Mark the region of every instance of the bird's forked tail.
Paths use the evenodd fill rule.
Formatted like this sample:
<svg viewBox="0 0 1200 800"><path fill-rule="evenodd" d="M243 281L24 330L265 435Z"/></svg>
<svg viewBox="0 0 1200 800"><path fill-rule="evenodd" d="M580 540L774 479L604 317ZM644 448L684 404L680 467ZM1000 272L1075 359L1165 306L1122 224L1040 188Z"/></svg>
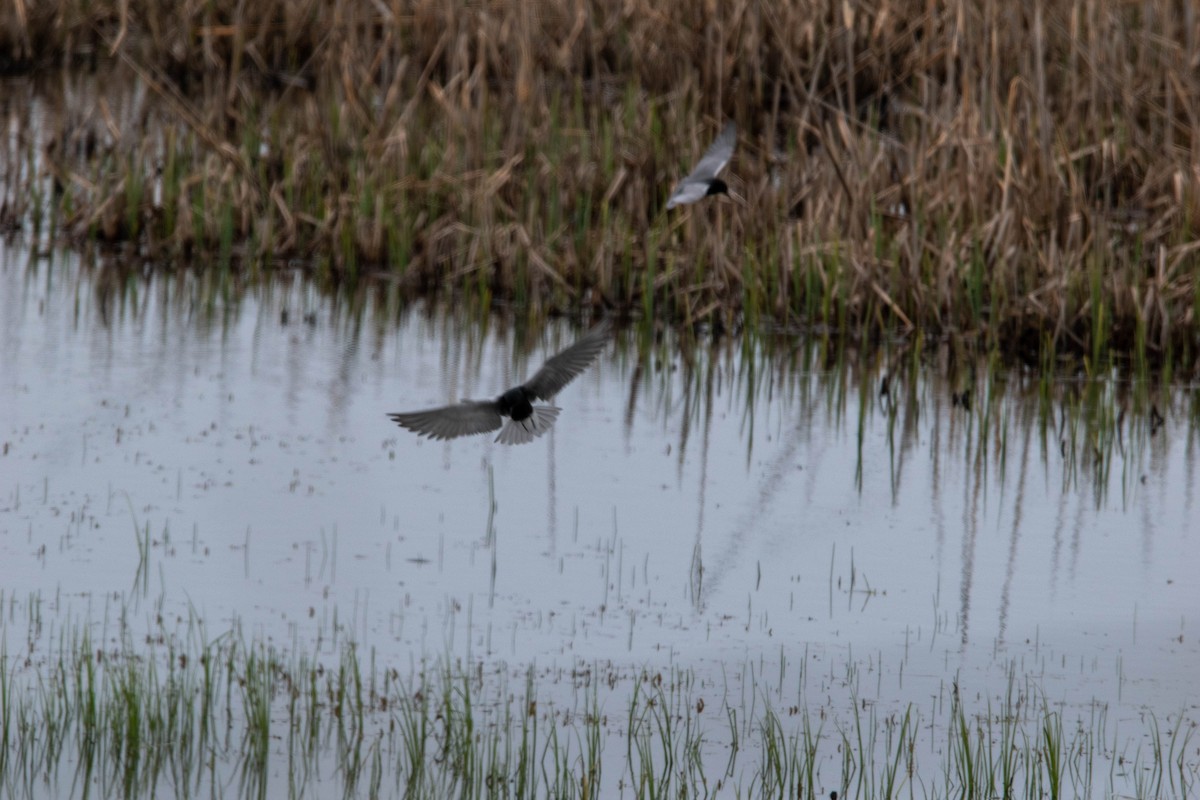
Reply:
<svg viewBox="0 0 1200 800"><path fill-rule="evenodd" d="M549 405L533 406L532 414L525 419L520 421L508 419L495 441L502 444L520 444L527 443L547 432L552 426L561 411L560 407Z"/></svg>

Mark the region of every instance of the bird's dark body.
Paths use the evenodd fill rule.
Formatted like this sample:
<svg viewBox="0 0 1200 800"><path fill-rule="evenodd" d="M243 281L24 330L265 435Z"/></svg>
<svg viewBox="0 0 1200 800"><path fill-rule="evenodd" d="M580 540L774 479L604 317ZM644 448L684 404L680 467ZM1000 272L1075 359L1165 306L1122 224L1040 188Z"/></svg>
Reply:
<svg viewBox="0 0 1200 800"><path fill-rule="evenodd" d="M496 402L497 409L502 415L510 417L514 421L519 422L529 418L533 412L532 399L523 386L517 386L507 391L498 398Z"/></svg>
<svg viewBox="0 0 1200 800"><path fill-rule="evenodd" d="M719 194L724 194L728 195L728 186L724 181L718 178L719 179L714 179L709 183L706 196L709 196Z"/></svg>

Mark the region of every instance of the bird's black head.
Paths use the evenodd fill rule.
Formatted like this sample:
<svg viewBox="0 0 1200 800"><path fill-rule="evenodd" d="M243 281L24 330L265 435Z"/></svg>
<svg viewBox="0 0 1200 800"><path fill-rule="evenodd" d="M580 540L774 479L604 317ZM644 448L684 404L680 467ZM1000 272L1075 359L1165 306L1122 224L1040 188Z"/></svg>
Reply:
<svg viewBox="0 0 1200 800"><path fill-rule="evenodd" d="M724 181L718 178L714 178L709 183L706 195L724 194L728 195L728 186Z"/></svg>

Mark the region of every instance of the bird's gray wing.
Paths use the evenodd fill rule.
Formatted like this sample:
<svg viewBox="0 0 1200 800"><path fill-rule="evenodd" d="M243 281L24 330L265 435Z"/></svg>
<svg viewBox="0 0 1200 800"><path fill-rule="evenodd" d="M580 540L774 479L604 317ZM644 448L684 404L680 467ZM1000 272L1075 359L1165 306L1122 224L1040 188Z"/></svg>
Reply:
<svg viewBox="0 0 1200 800"><path fill-rule="evenodd" d="M604 320L593 328L578 341L549 359L523 386L526 391L540 399L547 400L552 398L572 380L585 370L606 347L611 329L609 321Z"/></svg>
<svg viewBox="0 0 1200 800"><path fill-rule="evenodd" d="M729 161L733 153L737 137L736 123L729 121L702 157L693 171L681 183L686 183L693 180L709 180L716 177Z"/></svg>
<svg viewBox="0 0 1200 800"><path fill-rule="evenodd" d="M450 439L462 436L489 432L499 429L503 421L494 401L464 401L458 404L413 412L393 413L387 415L397 424L419 435L438 440Z"/></svg>
<svg viewBox="0 0 1200 800"><path fill-rule="evenodd" d="M666 204L666 209L669 210L679 205L697 202L706 196L709 186L707 181L684 181L677 186Z"/></svg>

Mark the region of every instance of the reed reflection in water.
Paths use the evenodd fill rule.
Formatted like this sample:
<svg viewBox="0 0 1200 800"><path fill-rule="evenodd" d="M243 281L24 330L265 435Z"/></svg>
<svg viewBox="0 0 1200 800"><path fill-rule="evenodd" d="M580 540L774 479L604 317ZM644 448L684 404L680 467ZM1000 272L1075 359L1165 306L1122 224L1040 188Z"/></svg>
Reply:
<svg viewBox="0 0 1200 800"><path fill-rule="evenodd" d="M80 599L129 590L131 522L152 532L157 603L245 621L280 636L309 638L325 619L352 619L347 631L401 662L446 650L515 658L667 658L701 666L784 648L902 652L928 677L1029 653L1094 661L1093 680L1118 658L1127 676L1143 669L1159 699L1174 697L1186 671L1187 564L1194 564L1196 391L1129 380L1114 373L1092 378L996 368L947 345L908 341L863 349L785 336L683 339L647 326L631 326L562 396L573 412L549 436L526 448L504 448L479 439L434 443L396 431L386 412L483 396L521 379L579 335L580 324L521 325L437 306L403 306L384 283L329 295L295 275L243 283L226 274L132 274L57 261L5 265L0 315L6 454L3 554L18 592L68 585Z"/></svg>

